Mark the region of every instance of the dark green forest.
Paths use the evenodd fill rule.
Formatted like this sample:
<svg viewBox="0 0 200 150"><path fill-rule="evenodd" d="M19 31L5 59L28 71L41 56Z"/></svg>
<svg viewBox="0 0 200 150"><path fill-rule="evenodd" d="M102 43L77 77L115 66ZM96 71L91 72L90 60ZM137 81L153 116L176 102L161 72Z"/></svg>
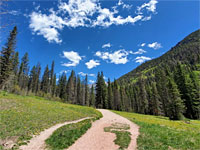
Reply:
<svg viewBox="0 0 200 150"><path fill-rule="evenodd" d="M89 85L87 75L83 81L72 69L71 74L68 78L65 73L57 77L54 71L54 62L53 60L51 66L46 65L44 73L41 72L41 67L40 62L31 68L30 69L28 52L20 59L19 54L16 50L17 32L17 27L14 27L9 36L7 42L3 47L0 53L0 90L2 90L21 95L35 95L45 97L49 99L61 101L67 103L90 106L98 108L102 108L146 114L166 116L173 120L179 120L185 117L191 119L200 119L200 30L195 31L185 38L165 54L160 57L142 64L137 68L121 77L113 82L108 79L108 82L105 82L103 72L98 72L96 84L92 85Z"/></svg>

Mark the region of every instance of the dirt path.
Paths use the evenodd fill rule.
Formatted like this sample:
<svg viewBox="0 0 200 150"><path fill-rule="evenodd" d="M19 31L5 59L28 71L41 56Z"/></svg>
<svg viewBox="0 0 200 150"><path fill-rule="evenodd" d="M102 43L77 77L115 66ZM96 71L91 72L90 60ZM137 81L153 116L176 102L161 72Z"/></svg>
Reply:
<svg viewBox="0 0 200 150"><path fill-rule="evenodd" d="M137 144L136 141L137 137L139 134L139 128L138 126L127 119L116 114L108 110L99 109L99 111L103 114L103 118L100 119L93 123L91 128L80 138L70 147L69 146L68 150L116 150L120 147L113 142L114 141L116 137L115 134L108 132L104 132L104 128L107 127L111 126L111 124L115 123L119 123L126 124L130 125L130 129L128 130L131 134L131 142L128 148L128 150L133 150L137 148Z"/></svg>
<svg viewBox="0 0 200 150"><path fill-rule="evenodd" d="M33 137L28 144L28 145L19 146L21 147L18 149L23 150L41 150L45 149L45 141L54 131L62 126L73 123L76 123L84 120L87 119L92 118L90 117L85 117L87 118L83 118L78 120L65 122L66 123L61 123L51 127L52 128L47 129L40 133L40 135Z"/></svg>

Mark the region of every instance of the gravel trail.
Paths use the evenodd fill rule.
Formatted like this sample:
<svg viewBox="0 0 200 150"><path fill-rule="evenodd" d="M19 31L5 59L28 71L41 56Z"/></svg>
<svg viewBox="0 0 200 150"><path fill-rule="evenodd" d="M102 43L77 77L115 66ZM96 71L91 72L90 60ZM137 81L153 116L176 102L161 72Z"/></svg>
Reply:
<svg viewBox="0 0 200 150"><path fill-rule="evenodd" d="M114 141L116 137L114 133L106 132L104 132L104 128L107 127L111 126L113 124L118 123L123 124L127 124L131 127L130 128L128 131L131 133L131 142L129 145L128 150L134 150L137 148L137 144L136 140L139 134L139 127L135 124L127 119L108 110L101 109L97 109L102 113L103 117L99 120L98 120L93 123L91 128L80 138L70 147L69 146L68 150L116 150L120 147L113 142Z"/></svg>

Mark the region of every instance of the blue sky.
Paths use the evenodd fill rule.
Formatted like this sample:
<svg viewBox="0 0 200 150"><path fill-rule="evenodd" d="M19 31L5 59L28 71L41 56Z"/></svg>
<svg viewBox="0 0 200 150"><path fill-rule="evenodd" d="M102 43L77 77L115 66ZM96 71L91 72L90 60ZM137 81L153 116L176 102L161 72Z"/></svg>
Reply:
<svg viewBox="0 0 200 150"><path fill-rule="evenodd" d="M30 67L40 62L43 69L48 63L50 66L53 59L55 62L55 70L58 75L65 70L69 77L69 72L73 69L78 74L82 76L88 73L90 82L91 83L96 80L95 74L99 71L103 71L105 76L112 79L118 78L132 70L142 63L160 56L169 50L190 33L198 29L200 24L199 15L199 1L176 1L170 0L166 1L160 0L135 1L119 0L106 1L90 0L81 0L37 1L13 1L4 6L10 11L7 15L3 15L0 19L1 24L8 22L10 25L5 29L1 29L0 46L4 45L9 32L16 23L18 29L17 46L16 50L19 51L21 58L25 52L29 52Z"/></svg>

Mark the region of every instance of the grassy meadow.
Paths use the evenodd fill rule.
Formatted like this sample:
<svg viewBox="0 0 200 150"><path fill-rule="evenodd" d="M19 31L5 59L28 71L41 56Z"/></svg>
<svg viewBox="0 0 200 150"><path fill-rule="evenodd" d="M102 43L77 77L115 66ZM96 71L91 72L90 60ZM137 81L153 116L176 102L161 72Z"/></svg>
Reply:
<svg viewBox="0 0 200 150"><path fill-rule="evenodd" d="M36 135L45 129L50 127L58 123L61 123L67 121L75 120L86 117L92 117L99 118L101 117L101 113L90 107L67 104L59 102L47 100L43 98L39 97L31 96L21 96L12 94L8 94L4 92L0 92L0 97L0 149L4 149L2 145L5 141L10 141L16 142L18 146L26 143L26 141L31 139L32 135Z"/></svg>
<svg viewBox="0 0 200 150"><path fill-rule="evenodd" d="M140 127L140 134L138 139L137 140L138 146L138 150L200 150L200 121L196 120L171 121L166 117L147 115L138 114L134 113L121 112L117 111L112 111L122 116L139 125Z"/></svg>
<svg viewBox="0 0 200 150"><path fill-rule="evenodd" d="M49 138L45 141L47 145L47 148L53 150L57 149L62 150L68 148L70 146L79 138L92 126L92 121L91 119L87 119L77 123L74 123L63 126L55 131L54 132Z"/></svg>

